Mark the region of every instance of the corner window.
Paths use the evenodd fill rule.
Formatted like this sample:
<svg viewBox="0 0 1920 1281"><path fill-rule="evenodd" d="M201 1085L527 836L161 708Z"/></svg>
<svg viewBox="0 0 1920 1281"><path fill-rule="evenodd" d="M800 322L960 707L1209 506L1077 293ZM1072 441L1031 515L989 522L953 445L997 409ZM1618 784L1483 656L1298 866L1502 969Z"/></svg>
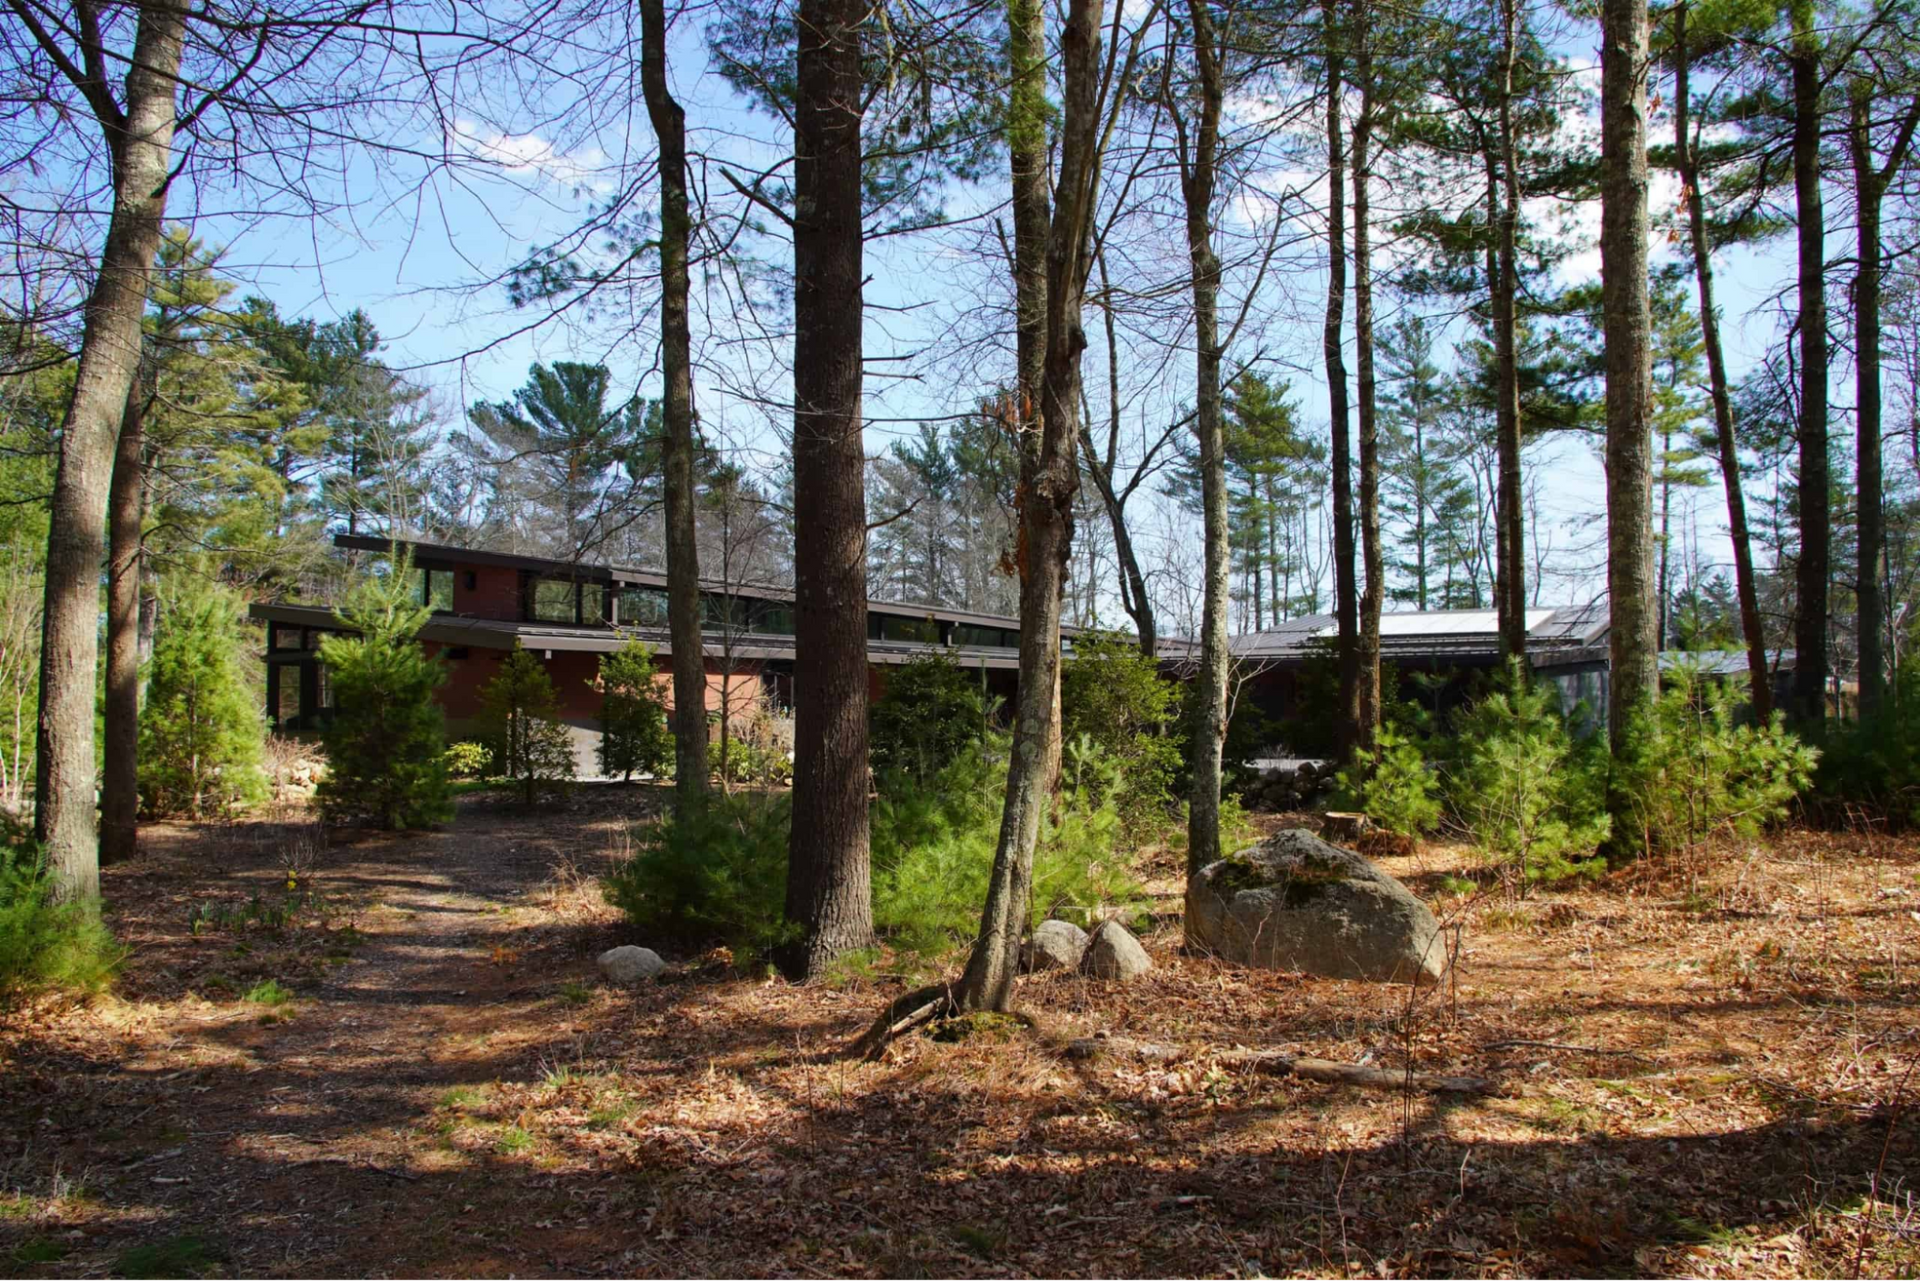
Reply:
<svg viewBox="0 0 1920 1281"><path fill-rule="evenodd" d="M421 601L435 612L452 612L454 596L454 573L450 570L421 567L415 571L421 578Z"/></svg>

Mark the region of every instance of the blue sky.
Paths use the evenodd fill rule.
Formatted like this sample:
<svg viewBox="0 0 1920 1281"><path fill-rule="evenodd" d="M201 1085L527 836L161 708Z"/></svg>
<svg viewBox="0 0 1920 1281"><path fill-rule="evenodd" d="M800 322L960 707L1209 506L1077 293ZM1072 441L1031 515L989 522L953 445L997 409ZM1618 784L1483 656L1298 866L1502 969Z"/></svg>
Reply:
<svg viewBox="0 0 1920 1281"><path fill-rule="evenodd" d="M249 226L227 216L195 224L203 238L230 245L229 260L248 287L273 299L285 314L333 318L358 307L367 310L389 342L388 359L431 386L449 424L458 424L467 403L509 395L533 360L604 360L623 384L650 393L651 347L627 339L616 325L549 324L524 332L537 315L511 307L503 287L482 285L534 249L567 233L610 188L611 156L650 154L653 138L638 107L591 136L556 146L545 132L501 133L469 122L461 147L494 163L497 171L439 184L431 199L399 201L356 168L353 216L315 224L270 219ZM978 310L979 267L956 260L953 236L882 241L869 252L870 357L916 350ZM685 22L677 35L676 91L688 108L694 146L738 161L767 160L791 147L778 121L746 109L717 77L704 72L700 34ZM1592 544L1604 506L1600 466L1584 441L1542 444L1532 456L1557 547L1576 576L1596 563L1573 549ZM1768 294L1791 277L1790 243L1725 253L1718 263L1729 360L1736 377L1763 353L1776 331L1776 320L1762 308ZM1307 260L1268 287L1288 300L1274 305L1263 341L1300 367L1293 380L1308 423L1325 424L1325 397L1318 376L1317 310L1324 279ZM939 362L920 361L918 382L870 378L870 413L882 419L951 413L966 409L980 388ZM712 373L702 378L702 412L726 439L771 457L777 408L721 395ZM1724 507L1717 487L1695 496L1705 558L1724 562ZM1565 50L1576 66L1593 66L1591 30L1575 29ZM1581 598L1596 585L1590 574L1554 586L1548 600ZM951 207L975 210L1000 198L991 189L956 192ZM911 424L881 422L869 430L874 453ZM1672 207L1673 185L1662 178L1653 190L1655 218ZM1597 255L1587 251L1571 260L1570 278L1597 269ZM1088 379L1098 383L1105 373L1098 348L1089 353ZM785 247L762 241L757 248L784 267ZM1153 394L1170 401L1179 399L1178 374ZM1585 209L1574 220L1585 229L1597 226L1597 210ZM739 358L709 351L716 370ZM765 383L764 367L736 379ZM1836 401L1849 399L1837 377Z"/></svg>

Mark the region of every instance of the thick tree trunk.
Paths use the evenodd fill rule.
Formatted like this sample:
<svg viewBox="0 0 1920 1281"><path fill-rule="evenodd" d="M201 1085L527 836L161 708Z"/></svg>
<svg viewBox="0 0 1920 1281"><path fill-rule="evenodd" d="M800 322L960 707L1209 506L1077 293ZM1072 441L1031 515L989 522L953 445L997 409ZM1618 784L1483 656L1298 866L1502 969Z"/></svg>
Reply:
<svg viewBox="0 0 1920 1281"><path fill-rule="evenodd" d="M64 897L86 898L98 893L98 853L95 800L94 706L99 640L99 579L104 553L105 507L121 418L140 361L142 324L151 269L161 239L176 117L175 94L185 23L184 9L154 6L140 8L132 64L127 72L124 113L103 123L111 152L114 199L98 276L90 293L73 396L61 433L60 456L50 510L38 724L35 828Z"/></svg>
<svg viewBox="0 0 1920 1281"><path fill-rule="evenodd" d="M138 373L126 401L111 476L108 518L109 535L107 637L100 854L102 864L132 859L137 849L138 787L138 744L141 650L141 608L146 484L144 423L146 398Z"/></svg>
<svg viewBox="0 0 1920 1281"><path fill-rule="evenodd" d="M1764 724L1773 717L1773 686L1767 658L1764 628L1760 613L1729 384L1714 295L1712 262L1698 164L1690 133L1690 54L1687 39L1687 7L1684 3L1676 10L1674 50L1676 73L1675 111L1676 153L1689 220L1689 233L1699 301L1699 313L1714 417L1718 458L1728 511L1739 611L1749 670L1750 698L1757 720Z"/></svg>
<svg viewBox="0 0 1920 1281"><path fill-rule="evenodd" d="M1611 660L1610 739L1616 754L1625 748L1627 735L1657 691L1651 500L1651 315L1648 288L1647 126L1648 0L1602 0L1602 220L1601 239L1606 389L1605 393Z"/></svg>
<svg viewBox="0 0 1920 1281"><path fill-rule="evenodd" d="M1881 234L1883 198L1892 178L1904 161L1920 117L1920 97L1897 130L1884 168L1876 166L1871 127L1873 83L1863 79L1853 84L1850 95L1849 142L1855 185L1857 264L1854 290L1856 395L1856 474L1858 559L1857 620L1860 713L1863 717L1878 711L1884 704L1886 689L1885 523L1882 456L1881 315L1883 264Z"/></svg>
<svg viewBox="0 0 1920 1281"><path fill-rule="evenodd" d="M858 0L802 0L799 11L798 90L795 112L795 293L793 486L795 499L795 760L786 915L803 936L783 951L782 968L795 979L816 975L831 959L871 942L867 739L866 548L862 414L862 221L860 25L867 10Z"/></svg>
<svg viewBox="0 0 1920 1281"><path fill-rule="evenodd" d="M1221 267L1213 245L1212 207L1215 195L1219 123L1225 92L1224 69L1207 0L1187 0L1201 100L1189 151L1184 127L1180 130L1182 181L1196 344L1196 433L1203 505L1204 577L1198 714L1193 728L1188 833L1188 879L1221 855L1220 806L1230 658L1228 620L1231 572L1218 310Z"/></svg>
<svg viewBox="0 0 1920 1281"><path fill-rule="evenodd" d="M671 94L667 79L668 27L663 0L639 0L642 32L642 86L651 122L660 146L661 212L660 236L662 319L664 513L676 757L676 795L681 805L705 795L708 781L707 685L702 631L695 511L694 453L695 447L689 311L689 243L691 227L686 179L685 112Z"/></svg>
<svg viewBox="0 0 1920 1281"><path fill-rule="evenodd" d="M1825 718L1828 666L1828 627L1831 530L1828 425L1828 341L1824 283L1824 218L1820 171L1820 120L1822 73L1812 0L1795 0L1790 9L1793 34L1790 58L1794 105L1793 162L1796 199L1801 400L1798 436L1798 523L1800 551L1796 575L1795 650L1792 711L1804 730L1819 735Z"/></svg>
<svg viewBox="0 0 1920 1281"><path fill-rule="evenodd" d="M963 1009L1004 1009L1009 1002L1028 913L1034 850L1050 795L1049 759L1058 735L1058 681L1060 666L1061 586L1071 549L1073 503L1079 480L1073 451L1080 432L1080 357L1087 343L1081 326L1094 193L1098 179L1100 0L1071 0L1062 40L1065 88L1057 188L1047 239L1045 357L1041 402L1042 438L1030 479L1023 481L1019 502L1021 587L1020 681L1003 816L979 935L955 997ZM1020 81L1045 49L1030 37L1043 19L1034 16L1030 27L1017 16L1031 0L1014 0L1009 7L1014 29L1014 74ZM1031 124L1031 118L1016 114L1015 129Z"/></svg>
<svg viewBox="0 0 1920 1281"><path fill-rule="evenodd" d="M1525 650L1526 572L1521 459L1521 419L1518 388L1516 312L1518 288L1517 269L1518 176L1512 107L1516 38L1516 0L1501 0L1502 47L1499 109L1500 149L1504 197L1495 227L1497 271L1492 300L1497 374L1496 445L1498 468L1496 503L1496 546L1499 557L1497 612L1502 654L1519 661L1519 672L1526 674Z"/></svg>
<svg viewBox="0 0 1920 1281"><path fill-rule="evenodd" d="M1352 147L1354 290L1358 425L1359 513L1364 579L1356 638L1357 722L1355 746L1371 750L1382 718L1380 630L1385 591L1385 573L1379 510L1379 470L1369 218L1370 157L1374 119L1371 14L1366 0L1355 0L1356 77L1361 94Z"/></svg>
<svg viewBox="0 0 1920 1281"><path fill-rule="evenodd" d="M1358 627L1349 397L1343 343L1346 272L1345 204L1346 196L1343 96L1343 41L1337 0L1321 0L1327 66L1328 212L1328 288L1323 329L1323 353L1327 377L1330 415L1334 601L1339 691L1335 730L1336 754L1344 760L1360 739Z"/></svg>

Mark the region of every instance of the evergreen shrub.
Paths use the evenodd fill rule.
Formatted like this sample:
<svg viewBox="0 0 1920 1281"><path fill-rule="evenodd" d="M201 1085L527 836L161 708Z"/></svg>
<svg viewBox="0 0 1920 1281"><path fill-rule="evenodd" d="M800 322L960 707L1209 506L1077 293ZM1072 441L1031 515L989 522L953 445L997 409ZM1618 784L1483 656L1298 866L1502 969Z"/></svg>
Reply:
<svg viewBox="0 0 1920 1281"><path fill-rule="evenodd" d="M1603 741L1576 742L1550 688L1527 681L1517 668L1513 668L1477 703L1456 714L1444 785L1449 808L1483 853L1506 864L1521 883L1600 875L1606 864L1596 852L1609 835L1610 822L1605 810L1607 762Z"/></svg>
<svg viewBox="0 0 1920 1281"><path fill-rule="evenodd" d="M630 779L635 772L663 777L671 772L674 746L667 724L664 695L657 681L652 648L637 640L630 641L619 651L601 656L596 684L602 693L602 736L597 750L602 774Z"/></svg>
<svg viewBox="0 0 1920 1281"><path fill-rule="evenodd" d="M785 796L710 794L704 801L641 831L635 855L606 881L606 895L646 934L698 945L724 941L742 961L763 957L793 936L783 917L791 804ZM874 920L881 937L899 951L935 957L973 940L999 833L1007 743L997 734L921 784L901 774L873 805L871 831ZM1120 818L1111 803L1070 786L1035 850L1033 920L1056 914L1089 921L1102 906L1138 904L1145 897L1118 854Z"/></svg>
<svg viewBox="0 0 1920 1281"><path fill-rule="evenodd" d="M1336 775L1336 803L1340 808L1364 812L1377 825L1402 837L1416 838L1434 830L1442 816L1439 780L1415 742L1387 724L1378 731L1373 749L1357 749L1349 766Z"/></svg>
<svg viewBox="0 0 1920 1281"><path fill-rule="evenodd" d="M883 694L871 704L869 715L869 748L871 765L876 776L903 774L920 781L938 773L964 752L978 744L988 729L990 708L978 674L966 671L948 656L937 655L918 658L891 670Z"/></svg>
<svg viewBox="0 0 1920 1281"><path fill-rule="evenodd" d="M1787 730L1779 713L1766 725L1742 724L1738 715L1745 702L1729 684L1701 680L1695 670L1685 667L1669 673L1661 694L1627 735L1627 750L1615 761L1612 785L1624 797L1634 830L1615 833L1616 838L1631 838L1637 851L1659 854L1689 849L1721 836L1750 836L1785 816L1794 798L1811 785L1818 754Z"/></svg>
<svg viewBox="0 0 1920 1281"><path fill-rule="evenodd" d="M335 707L322 735L329 767L316 792L317 803L329 820L363 817L390 831L436 827L452 817L443 713L434 696L446 676L444 665L427 655L415 637L430 615L415 599L404 558L398 558L391 574L365 576L348 594L339 619L357 634L327 637L319 650L331 682Z"/></svg>
<svg viewBox="0 0 1920 1281"><path fill-rule="evenodd" d="M147 673L147 688L139 724L139 781L143 807L151 816L184 815L194 818L222 815L263 799L268 789L262 772L264 716L246 680L238 604L226 591L196 583L167 594Z"/></svg>
<svg viewBox="0 0 1920 1281"><path fill-rule="evenodd" d="M19 831L0 833L0 1009L11 1008L22 1001L52 991L85 996L105 989L124 954L102 921L98 901L59 901L42 850Z"/></svg>
<svg viewBox="0 0 1920 1281"><path fill-rule="evenodd" d="M559 699L552 681L540 660L518 644L502 662L500 671L481 689L483 737L492 753L495 769L518 788L522 803L530 808L544 798L564 797L578 775L572 736L559 717Z"/></svg>

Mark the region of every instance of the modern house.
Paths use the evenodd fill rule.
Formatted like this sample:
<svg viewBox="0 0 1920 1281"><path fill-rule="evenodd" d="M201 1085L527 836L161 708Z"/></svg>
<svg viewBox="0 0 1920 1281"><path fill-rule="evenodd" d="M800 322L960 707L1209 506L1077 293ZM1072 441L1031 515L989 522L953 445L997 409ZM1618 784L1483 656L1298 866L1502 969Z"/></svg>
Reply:
<svg viewBox="0 0 1920 1281"><path fill-rule="evenodd" d="M553 681L587 773L598 734L600 695L593 685L600 654L618 650L636 636L664 659L671 654L664 573L615 565L579 563L413 542L400 544L409 552L420 600L434 611L419 639L450 668L441 696L453 734L466 731L481 712L481 691L517 645L540 657ZM792 590L763 584L705 582L701 588L708 709L744 712L764 695L780 705L791 701L795 649ZM871 693L879 695L889 668L928 654L945 654L968 669L978 669L992 693L1011 698L1018 666L1018 619L931 606L869 600L866 613ZM254 604L250 616L267 624L267 712L275 729L294 732L318 729L334 706L332 691L317 651L324 635L345 631L330 604ZM343 550L390 554L393 544L382 538L343 535L334 540ZM671 697L663 660L662 689Z"/></svg>
<svg viewBox="0 0 1920 1281"><path fill-rule="evenodd" d="M1416 702L1439 714L1465 702L1476 680L1497 671L1502 662L1496 611L1468 610L1384 612L1381 619L1381 658L1400 687L1385 691L1386 697ZM1317 614L1286 621L1276 628L1232 638L1231 649L1243 681L1240 695L1285 730L1314 715L1317 683L1324 688L1334 678L1332 642L1337 630L1333 615ZM1610 694L1610 613L1605 597L1580 605L1527 610L1526 659L1535 679L1553 684L1566 711L1585 705L1588 724L1605 724ZM1745 654L1716 652L1694 654L1670 652L1660 656L1665 671L1689 666L1707 680L1746 681ZM1792 651L1771 653L1777 702L1782 697L1793 666Z"/></svg>

